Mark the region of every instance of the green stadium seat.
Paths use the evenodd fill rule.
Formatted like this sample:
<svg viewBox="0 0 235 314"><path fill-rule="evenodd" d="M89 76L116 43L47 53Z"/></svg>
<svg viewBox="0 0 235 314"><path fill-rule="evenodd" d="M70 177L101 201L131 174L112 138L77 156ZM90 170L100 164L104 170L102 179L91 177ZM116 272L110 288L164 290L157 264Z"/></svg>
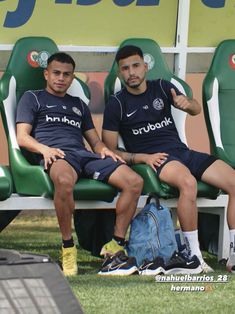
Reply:
<svg viewBox="0 0 235 314"><path fill-rule="evenodd" d="M144 54L144 59L148 66L147 79L155 79L162 78L172 82L182 93L188 96L192 96L192 92L191 89L187 83L176 76L171 72L166 62L159 46L154 40L145 38L130 38L122 42L119 48L128 45L132 45L139 46L142 50ZM156 192L161 197L166 199L176 197L178 196L178 191L165 183L160 181L156 176L153 170L149 166L141 164L133 165L133 169L141 175L144 179L144 186L143 193ZM120 90L122 83L118 77L118 68L115 60L105 81L104 91L105 95L105 101L107 101L109 96L110 95ZM187 145L185 130L186 113L182 111L178 110L173 107L172 112L175 123L181 139ZM218 196L219 190L202 182L198 182L198 196L214 199Z"/></svg>
<svg viewBox="0 0 235 314"><path fill-rule="evenodd" d="M235 168L235 109L235 39L229 39L221 42L216 49L210 66L203 82L203 102L205 119L210 142L211 153L223 160L234 168Z"/></svg>
<svg viewBox="0 0 235 314"><path fill-rule="evenodd" d="M1 165L0 166L0 201L2 201L10 197L13 191L13 183L9 168L9 167Z"/></svg>
<svg viewBox="0 0 235 314"><path fill-rule="evenodd" d="M8 143L10 164L12 176L14 181L16 192L21 195L38 196L53 198L54 189L52 182L41 166L33 164L32 154L26 152L19 148L16 138L15 123L15 119L17 104L21 96L26 90L41 89L45 87L45 81L43 76L43 72L48 56L58 51L57 45L50 39L46 37L25 37L18 40L15 45L5 71L0 81L0 105L3 123ZM98 200L112 202L117 192L114 188L107 184L90 179L81 179L75 184L74 194L75 200ZM79 96L88 104L90 95L88 88L85 83L77 78L75 78L68 93Z"/></svg>
<svg viewBox="0 0 235 314"><path fill-rule="evenodd" d="M14 190L13 181L10 172L9 167L7 166L0 165L0 201L3 201L9 198L12 194ZM20 212L20 210L1 210L0 213L0 233Z"/></svg>

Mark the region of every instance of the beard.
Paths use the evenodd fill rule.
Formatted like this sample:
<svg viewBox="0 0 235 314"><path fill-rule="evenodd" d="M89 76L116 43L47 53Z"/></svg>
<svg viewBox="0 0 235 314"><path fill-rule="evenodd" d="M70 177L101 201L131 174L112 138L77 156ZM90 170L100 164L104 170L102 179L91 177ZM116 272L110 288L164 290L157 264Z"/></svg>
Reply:
<svg viewBox="0 0 235 314"><path fill-rule="evenodd" d="M131 84L130 85L127 81L126 84L126 85L131 88L136 89L141 85L141 83Z"/></svg>
<svg viewBox="0 0 235 314"><path fill-rule="evenodd" d="M126 79L125 84L130 88L136 89L139 88L139 87L143 82L145 78L139 79L138 77L138 82L134 83L129 82L129 80L127 80Z"/></svg>

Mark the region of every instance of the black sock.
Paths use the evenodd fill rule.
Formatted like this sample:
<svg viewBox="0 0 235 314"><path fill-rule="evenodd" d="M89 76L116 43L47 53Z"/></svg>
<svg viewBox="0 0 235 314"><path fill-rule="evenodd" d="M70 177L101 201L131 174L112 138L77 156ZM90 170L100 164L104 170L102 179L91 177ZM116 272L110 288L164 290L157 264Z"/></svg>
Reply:
<svg viewBox="0 0 235 314"><path fill-rule="evenodd" d="M114 235L113 238L120 246L125 246L125 238L122 238Z"/></svg>
<svg viewBox="0 0 235 314"><path fill-rule="evenodd" d="M72 237L71 239L67 240L63 240L62 238L62 243L64 248L67 248L75 246L74 245L74 241Z"/></svg>

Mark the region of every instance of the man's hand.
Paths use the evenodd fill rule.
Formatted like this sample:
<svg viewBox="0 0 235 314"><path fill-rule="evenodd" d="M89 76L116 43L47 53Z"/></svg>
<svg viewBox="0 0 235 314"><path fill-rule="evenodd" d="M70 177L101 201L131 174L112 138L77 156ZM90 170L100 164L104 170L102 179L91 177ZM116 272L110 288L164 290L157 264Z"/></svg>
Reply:
<svg viewBox="0 0 235 314"><path fill-rule="evenodd" d="M126 163L120 156L116 154L112 151L106 147L103 147L100 153L102 159L103 159L107 157L111 157L113 160L117 162L119 160L124 163Z"/></svg>
<svg viewBox="0 0 235 314"><path fill-rule="evenodd" d="M42 152L44 159L44 165L45 169L48 169L48 166L52 164L54 162L56 162L57 158L58 157L63 159L65 155L64 151L58 148L54 148L46 147Z"/></svg>
<svg viewBox="0 0 235 314"><path fill-rule="evenodd" d="M188 97L187 97L183 95L177 95L174 89L172 88L171 87L171 92L174 104L174 106L184 111L188 111L187 110L190 106L191 104Z"/></svg>
<svg viewBox="0 0 235 314"><path fill-rule="evenodd" d="M157 153L153 154L146 154L144 159L145 163L149 165L154 171L165 162L168 156L168 154L166 153Z"/></svg>
<svg viewBox="0 0 235 314"><path fill-rule="evenodd" d="M180 109L190 114L191 115L196 115L200 113L201 111L201 107L199 103L194 99L190 99L189 97L182 95L177 95L174 88L171 88L171 92L174 104L175 107Z"/></svg>

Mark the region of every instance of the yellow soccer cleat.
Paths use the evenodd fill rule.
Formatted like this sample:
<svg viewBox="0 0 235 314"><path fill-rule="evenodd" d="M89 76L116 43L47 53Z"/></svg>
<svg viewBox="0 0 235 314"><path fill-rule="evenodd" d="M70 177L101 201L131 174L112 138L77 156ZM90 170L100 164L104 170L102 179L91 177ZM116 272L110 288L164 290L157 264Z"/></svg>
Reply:
<svg viewBox="0 0 235 314"><path fill-rule="evenodd" d="M100 255L103 256L111 256L117 253L118 252L122 251L122 252L126 253L125 248L124 250L123 246L119 245L113 238L112 240L104 245L101 250Z"/></svg>
<svg viewBox="0 0 235 314"><path fill-rule="evenodd" d="M77 275L77 250L75 245L72 247L70 247L66 248L62 247L62 264L63 272L65 276L72 276Z"/></svg>

